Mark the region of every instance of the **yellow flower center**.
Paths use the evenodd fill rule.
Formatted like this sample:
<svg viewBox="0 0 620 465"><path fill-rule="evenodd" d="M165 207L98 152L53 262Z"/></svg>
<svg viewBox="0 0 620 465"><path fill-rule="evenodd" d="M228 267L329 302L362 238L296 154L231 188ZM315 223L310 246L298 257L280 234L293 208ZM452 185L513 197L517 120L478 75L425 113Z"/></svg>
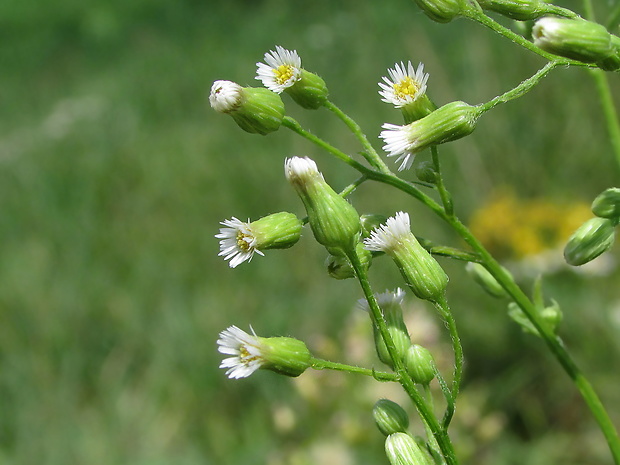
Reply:
<svg viewBox="0 0 620 465"><path fill-rule="evenodd" d="M418 92L420 87L416 81L409 76L407 76L399 82L393 85L394 92L397 98L401 99L405 99L408 97L415 97Z"/></svg>
<svg viewBox="0 0 620 465"><path fill-rule="evenodd" d="M245 234L241 231L237 231L236 238L237 247L241 250L245 252L247 252L251 250L251 241L249 242L245 240L246 238L251 237L250 235L246 234Z"/></svg>
<svg viewBox="0 0 620 465"><path fill-rule="evenodd" d="M294 76L295 72L295 68L290 65L280 65L278 68L274 68L273 71L277 83L281 85L287 82Z"/></svg>

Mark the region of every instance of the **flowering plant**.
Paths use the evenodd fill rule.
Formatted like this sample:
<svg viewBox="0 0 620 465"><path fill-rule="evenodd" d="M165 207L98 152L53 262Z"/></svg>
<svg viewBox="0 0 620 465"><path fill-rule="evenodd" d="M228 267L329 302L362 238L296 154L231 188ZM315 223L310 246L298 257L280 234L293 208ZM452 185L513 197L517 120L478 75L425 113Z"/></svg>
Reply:
<svg viewBox="0 0 620 465"><path fill-rule="evenodd" d="M231 115L243 131L266 134L284 127L305 138L359 173L359 178L339 193L328 183L315 161L307 157L288 157L284 164L285 177L299 196L307 215L301 220L291 213L277 213L247 224L234 218L222 222L220 252L234 268L269 249L294 247L305 224L318 243L326 249L331 277L357 279L364 297L359 305L367 310L373 330L375 348L387 371L343 364L314 357L304 342L289 337L259 337L232 326L222 332L217 343L222 354L231 355L220 364L230 378L248 377L261 368L296 377L309 369L346 371L400 384L417 410L426 435L414 437L408 430L409 419L400 407L383 399L376 404L374 414L378 428L385 436L386 455L391 464L459 464L449 429L454 414L463 374L464 356L458 329L445 293L450 279L435 257L444 256L467 264L467 268L476 283L503 302L507 315L526 331L540 338L572 380L602 431L615 463L620 465L620 442L617 431L590 382L574 362L558 331L562 313L556 301L546 306L539 280L530 299L517 283L508 266L504 268L459 218L443 175L439 146L470 135L491 109L525 95L555 69L567 67L586 68L597 82L606 111L610 139L620 161L620 129L609 94L605 71L620 70L620 39L596 22L582 19L576 12L539 0L415 0L416 5L431 19L445 24L459 17L473 20L546 60L546 64L530 77L492 100L475 105L456 100L437 107L430 97L432 82L421 63L415 68L411 61L396 63L378 83L382 100L401 112L402 124L384 123L382 134L384 156L373 146L358 124L331 101L325 80L304 68L299 53L278 46L264 55L264 63L257 63L256 78L266 87L267 93L226 81L215 82L209 99L214 110ZM404 290L376 295L369 278L368 268L383 254L397 266L405 285L417 299L430 303L445 326L452 345L453 359L451 375L442 373L429 350L411 339L403 314ZM413 234L418 226L407 212L391 212L389 217L361 215L347 197L358 187L373 181L387 185L422 203L464 240L466 249L443 246ZM579 267L611 249L620 219L620 199L617 188L609 188L594 201L591 218L576 230L563 249L566 263ZM361 159L348 154L308 131L284 109L280 95L287 94L302 108L311 110L326 109L342 121L362 146ZM518 21L536 20L531 30L531 41L496 22L491 15L499 14ZM393 172L392 164L399 173L413 168L416 154L429 149L432 160L416 166L417 181L410 181ZM436 382L444 400L444 414L436 416L429 385ZM583 1L590 16L591 4Z"/></svg>

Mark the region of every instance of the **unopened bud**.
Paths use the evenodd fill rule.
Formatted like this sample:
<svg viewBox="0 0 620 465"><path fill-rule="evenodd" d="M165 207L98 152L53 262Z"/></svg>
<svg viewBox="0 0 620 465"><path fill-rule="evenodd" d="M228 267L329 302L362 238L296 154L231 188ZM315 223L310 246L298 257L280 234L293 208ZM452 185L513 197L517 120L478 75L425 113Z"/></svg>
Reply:
<svg viewBox="0 0 620 465"><path fill-rule="evenodd" d="M435 184L438 179L438 174L433 163L429 161L423 161L417 165L415 169L415 173L419 180L431 184Z"/></svg>
<svg viewBox="0 0 620 465"><path fill-rule="evenodd" d="M268 134L279 129L285 114L284 104L279 96L267 89L261 88L242 87L233 81L214 81L209 98L211 107L221 113L229 114L242 129L250 133Z"/></svg>
<svg viewBox="0 0 620 465"><path fill-rule="evenodd" d="M614 57L616 50L612 41L612 35L600 24L580 19L571 19L551 17L544 17L535 23L532 30L532 34L535 45L553 54L589 63L594 63Z"/></svg>
<svg viewBox="0 0 620 465"><path fill-rule="evenodd" d="M385 447L387 457L391 465L434 465L427 454L423 452L417 442L408 434L399 432L391 435L386 438Z"/></svg>
<svg viewBox="0 0 620 465"><path fill-rule="evenodd" d="M387 399L381 399L376 402L373 408L373 416L376 424L380 431L386 436L399 432L405 432L409 425L409 417L402 407L396 403Z"/></svg>
<svg viewBox="0 0 620 465"><path fill-rule="evenodd" d="M355 250L360 234L361 229L359 215L353 206L337 193L327 184L314 161L308 158L293 157L286 160L285 165L285 173L288 180L298 193L307 211L309 223L316 239L319 243L330 249L330 253L335 253L331 249L351 252Z"/></svg>
<svg viewBox="0 0 620 465"><path fill-rule="evenodd" d="M420 7L427 16L434 21L442 23L447 23L461 14L461 7L458 0L414 0L416 4Z"/></svg>
<svg viewBox="0 0 620 465"><path fill-rule="evenodd" d="M405 356L405 365L409 374L415 383L425 385L429 384L435 376L435 371L436 371L434 359L430 351L422 346L415 344L409 347Z"/></svg>
<svg viewBox="0 0 620 465"><path fill-rule="evenodd" d="M620 218L620 188L609 188L596 197L592 204L592 211L596 216L604 218L615 219Z"/></svg>
<svg viewBox="0 0 620 465"><path fill-rule="evenodd" d="M388 326L388 331L396 349L396 353L400 360L403 360L411 343L410 337L406 329L400 326ZM375 327L373 331L375 346L377 354L380 360L389 367L394 368L394 362L390 354L386 344L378 329Z"/></svg>
<svg viewBox="0 0 620 465"><path fill-rule="evenodd" d="M589 262L608 250L612 247L615 237L614 221L604 218L595 217L587 221L578 228L569 239L564 250L564 257L568 264L575 266L582 265Z"/></svg>
<svg viewBox="0 0 620 465"><path fill-rule="evenodd" d="M478 2L483 9L490 10L519 21L525 21L535 19L545 14L549 11L548 4L541 0L478 0Z"/></svg>
<svg viewBox="0 0 620 465"><path fill-rule="evenodd" d="M306 109L318 109L327 101L328 91L325 81L319 76L302 68L299 80L285 90L297 104Z"/></svg>

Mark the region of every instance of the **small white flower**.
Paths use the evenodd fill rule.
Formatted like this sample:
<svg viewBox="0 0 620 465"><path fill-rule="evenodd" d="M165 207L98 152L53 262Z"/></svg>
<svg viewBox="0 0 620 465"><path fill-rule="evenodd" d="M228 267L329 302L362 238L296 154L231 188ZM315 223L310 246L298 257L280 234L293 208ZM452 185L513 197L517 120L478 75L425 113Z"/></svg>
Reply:
<svg viewBox="0 0 620 465"><path fill-rule="evenodd" d="M410 230L410 221L408 213L400 211L394 216L387 219L386 224L380 226L372 231L370 236L363 241L366 249L372 251L380 251L388 253L398 247L402 242L407 240L412 234Z"/></svg>
<svg viewBox="0 0 620 465"><path fill-rule="evenodd" d="M238 84L231 81L223 80L219 80L214 82L211 88L209 99L210 104L213 109L221 113L228 113L238 108L241 102L243 88Z"/></svg>
<svg viewBox="0 0 620 465"><path fill-rule="evenodd" d="M256 248L257 241L253 233L249 222L243 222L234 217L219 223L227 227L220 229L220 233L214 236L220 239L220 252L217 256L224 256L224 260L230 260L229 265L232 269L245 261L250 261L255 253L265 256L262 252Z"/></svg>
<svg viewBox="0 0 620 465"><path fill-rule="evenodd" d="M389 157L398 156L397 162L403 161L398 170L401 171L410 168L413 162L415 154L410 149L415 145L416 141L413 137L410 125L406 125L402 126L388 123L386 123L381 127L385 130L380 133L380 137L384 142L383 150L387 152Z"/></svg>
<svg viewBox="0 0 620 465"><path fill-rule="evenodd" d="M424 73L424 65L420 62L416 71L409 60L406 69L403 62L395 64L394 69L388 69L389 78L381 77L385 83L379 82L379 86L383 89L378 93L383 97L381 101L393 104L397 109L415 101L425 93L427 88L426 83L429 77L429 73Z"/></svg>
<svg viewBox="0 0 620 465"><path fill-rule="evenodd" d="M274 92L279 94L299 80L301 76L301 59L295 50L291 51L287 50L280 46L276 46L276 51L270 51L263 56L266 63L256 63L257 67L257 72L256 79L261 81L265 87Z"/></svg>
<svg viewBox="0 0 620 465"><path fill-rule="evenodd" d="M219 353L232 356L224 359L219 366L221 368L227 368L226 375L230 378L236 379L248 377L261 367L265 362L263 354L264 350L259 339L252 329L253 336L235 326L231 326L220 333L217 341Z"/></svg>
<svg viewBox="0 0 620 465"><path fill-rule="evenodd" d="M376 299L379 306L382 310L383 308L395 306L399 306L403 304L405 295L405 291L398 287L395 291L387 291L383 293L379 294L375 294ZM359 299L357 303L359 308L367 312L369 311L369 307L367 299Z"/></svg>

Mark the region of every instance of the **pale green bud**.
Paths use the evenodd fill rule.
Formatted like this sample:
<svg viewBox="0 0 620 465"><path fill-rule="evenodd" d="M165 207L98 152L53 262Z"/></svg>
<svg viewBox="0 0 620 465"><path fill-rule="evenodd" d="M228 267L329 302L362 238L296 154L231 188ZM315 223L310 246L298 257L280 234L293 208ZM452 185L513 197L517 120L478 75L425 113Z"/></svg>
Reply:
<svg viewBox="0 0 620 465"><path fill-rule="evenodd" d="M405 433L409 425L409 417L403 408L398 404L387 399L380 399L375 404L373 408L373 416L376 424L380 431L386 436L399 432Z"/></svg>
<svg viewBox="0 0 620 465"><path fill-rule="evenodd" d="M409 124L422 118L430 114L437 109L437 107L426 94L424 94L410 103L402 106L401 109L405 123L405 124Z"/></svg>
<svg viewBox="0 0 620 465"><path fill-rule="evenodd" d="M438 179L438 174L435 168L433 163L429 161L423 161L417 165L415 169L415 173L419 180L431 184L435 184Z"/></svg>
<svg viewBox="0 0 620 465"><path fill-rule="evenodd" d="M319 76L304 69L301 69L300 78L292 86L285 89L285 92L289 94L293 100L303 108L308 109L318 109L327 101L328 91L325 81Z"/></svg>
<svg viewBox="0 0 620 465"><path fill-rule="evenodd" d="M497 281L485 267L478 263L470 262L466 265L466 270L471 277L489 294L498 298L505 298L509 296L505 290Z"/></svg>
<svg viewBox="0 0 620 465"><path fill-rule="evenodd" d="M592 204L592 211L596 216L604 218L615 219L620 218L620 188L609 188L596 197Z"/></svg>
<svg viewBox="0 0 620 465"><path fill-rule="evenodd" d="M231 326L220 333L217 343L219 352L230 356L222 361L219 368L227 368L226 374L231 378L246 378L259 369L267 369L287 376L296 377L305 371L311 364L312 356L304 343L294 338L282 337L265 338L249 334L235 326Z"/></svg>
<svg viewBox="0 0 620 465"><path fill-rule="evenodd" d="M414 0L416 4L420 7L427 16L434 21L442 23L447 23L461 14L461 7L458 0Z"/></svg>
<svg viewBox="0 0 620 465"><path fill-rule="evenodd" d="M408 214L400 212L393 217L388 218L386 224L374 230L369 238L364 240L367 249L374 251L381 251L392 257L402 274L406 282L417 297L424 300L437 301L443 298L448 281L448 277L439 264L420 244L410 230L410 222Z"/></svg>
<svg viewBox="0 0 620 465"><path fill-rule="evenodd" d="M396 156L407 152L416 153L432 146L459 139L472 133L476 126L477 120L481 113L480 108L460 101L456 101L444 105L423 118L407 125L402 126L386 123L382 126L385 130L381 132L380 136L385 142L383 149L388 152L388 156Z"/></svg>
<svg viewBox="0 0 620 465"><path fill-rule="evenodd" d="M582 265L589 262L608 250L612 247L615 237L615 222L606 218L600 218L596 217L587 221L577 229L569 239L564 250L564 257L568 264L575 266Z"/></svg>
<svg viewBox="0 0 620 465"><path fill-rule="evenodd" d="M414 344L409 347L405 356L405 367L415 383L425 385L429 384L435 376L435 371L436 371L434 359L430 351L422 346Z"/></svg>
<svg viewBox="0 0 620 465"><path fill-rule="evenodd" d="M406 328L394 325L395 326L388 326L388 331L396 348L396 353L400 360L403 360L407 352L407 350L411 345L411 340ZM394 368L394 364L389 352L387 346L378 329L375 327L373 331L375 346L378 357L382 362L392 368Z"/></svg>
<svg viewBox="0 0 620 465"><path fill-rule="evenodd" d="M617 53L612 41L612 36L603 25L581 19L571 19L551 17L544 17L535 23L532 30L532 34L535 45L553 54L589 63L594 63L608 59Z"/></svg>
<svg viewBox="0 0 620 465"><path fill-rule="evenodd" d="M285 165L285 173L288 180L295 189L303 202L307 212L310 225L316 240L321 244L330 249L330 253L339 255L337 251L354 251L359 239L361 229L359 216L355 208L339 195L326 183L315 162L308 158L293 157L286 160Z"/></svg>
<svg viewBox="0 0 620 465"><path fill-rule="evenodd" d="M553 331L557 331L557 329L563 318L563 314L559 305L558 302L551 298L552 305L544 308L540 313L541 316L545 322Z"/></svg>
<svg viewBox="0 0 620 465"><path fill-rule="evenodd" d="M214 82L209 98L210 104L216 111L231 115L237 124L246 132L263 134L264 135L279 129L285 114L285 108L280 96L264 88L242 87L234 82L218 80Z"/></svg>
<svg viewBox="0 0 620 465"><path fill-rule="evenodd" d="M423 451L415 440L409 434L399 432L390 435L386 438L385 447L387 457L391 465L435 465L427 454Z"/></svg>
<svg viewBox="0 0 620 465"><path fill-rule="evenodd" d="M493 11L516 20L523 21L535 19L547 13L549 9L547 3L541 0L478 0L478 2L483 9Z"/></svg>
<svg viewBox="0 0 620 465"><path fill-rule="evenodd" d="M336 279L345 279L354 278L356 275L348 259L342 255L334 255L330 254L326 261L327 270L330 276ZM358 243L356 247L356 252L364 269L368 270L372 262L372 256L371 252L365 249L362 243Z"/></svg>

